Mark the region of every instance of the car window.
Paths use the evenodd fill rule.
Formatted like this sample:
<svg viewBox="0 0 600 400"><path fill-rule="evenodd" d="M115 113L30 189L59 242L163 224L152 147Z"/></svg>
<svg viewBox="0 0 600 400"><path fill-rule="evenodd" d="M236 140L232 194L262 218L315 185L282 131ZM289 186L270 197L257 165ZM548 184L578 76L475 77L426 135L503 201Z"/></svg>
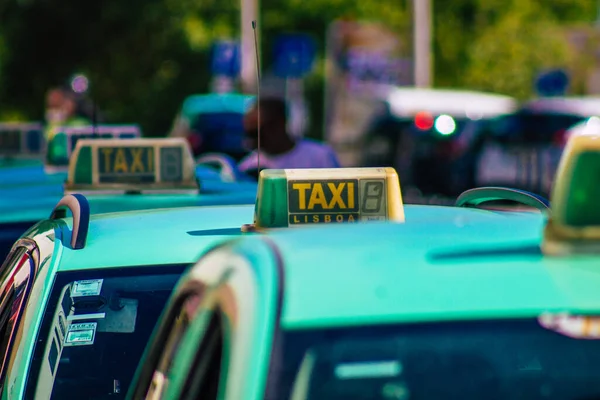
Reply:
<svg viewBox="0 0 600 400"><path fill-rule="evenodd" d="M600 396L600 340L586 340L565 336L557 329L545 329L537 319L508 320L414 324L366 327L362 328L306 329L284 332L282 349L277 358L283 367L271 373L271 379L275 379L278 392L273 398L298 400L427 399L457 398L464 399L591 399Z"/></svg>
<svg viewBox="0 0 600 400"><path fill-rule="evenodd" d="M23 247L9 255L5 262L0 269L0 356L2 357L0 367L0 382L3 380L7 367L11 352L14 347L16 339L16 334L28 297L31 288L34 268L33 260Z"/></svg>
<svg viewBox="0 0 600 400"><path fill-rule="evenodd" d="M164 337L164 340L158 339L151 345L161 350L160 357L152 375L152 381L146 397L150 399L160 398L165 389L168 382L168 377L172 369L173 360L180 346L182 338L188 330L193 319L198 311L201 299L200 291L194 292L187 292L179 299L175 303L172 310L168 311L168 315L163 320L163 324L168 324L168 331Z"/></svg>
<svg viewBox="0 0 600 400"><path fill-rule="evenodd" d="M76 398L81 399L124 398L144 349L152 332L175 285L183 272L185 265L166 265L103 269L69 272L59 272L52 287L49 300L46 306L27 382L27 398L46 399Z"/></svg>
<svg viewBox="0 0 600 400"><path fill-rule="evenodd" d="M226 356L225 345L225 334L224 319L221 312L217 310L210 315L210 319L201 343L190 369L188 375L181 392L184 395L183 400L192 400L200 398L204 400L215 400L218 398L219 390L222 380L223 366L227 364L224 360Z"/></svg>

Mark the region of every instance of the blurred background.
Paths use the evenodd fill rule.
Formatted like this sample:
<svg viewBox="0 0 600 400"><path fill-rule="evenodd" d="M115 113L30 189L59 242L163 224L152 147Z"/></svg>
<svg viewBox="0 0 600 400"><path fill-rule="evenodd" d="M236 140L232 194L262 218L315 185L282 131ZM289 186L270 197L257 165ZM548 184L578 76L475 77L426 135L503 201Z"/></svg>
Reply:
<svg viewBox="0 0 600 400"><path fill-rule="evenodd" d="M175 130L185 99L194 94L233 93L256 94L256 66L251 21L256 20L264 93L276 93L289 99L291 107L291 129L296 135L325 140L334 147L343 165L394 165L404 182L424 193L452 196L474 185L498 183L549 193L553 166L560 155L563 131L600 113L600 35L600 2L588 0L208 0L104 0L100 2L65 0L3 0L0 4L0 122L43 120L48 89L83 79L88 97L92 99L105 122L130 122L140 124L145 136L164 136ZM433 133L426 139L413 133ZM558 104L539 101L562 99ZM526 176L518 176L526 163Z"/></svg>

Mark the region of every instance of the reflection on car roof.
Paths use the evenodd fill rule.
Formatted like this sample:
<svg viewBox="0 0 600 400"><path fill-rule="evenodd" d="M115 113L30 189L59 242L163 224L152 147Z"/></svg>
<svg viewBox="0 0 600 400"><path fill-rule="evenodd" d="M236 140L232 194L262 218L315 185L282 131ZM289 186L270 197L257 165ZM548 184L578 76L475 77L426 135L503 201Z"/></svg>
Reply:
<svg viewBox="0 0 600 400"><path fill-rule="evenodd" d="M412 88L398 88L391 91L388 97L388 101L393 114L400 117L406 116L410 117L419 112L425 111L435 114L448 114L454 117L461 118L476 114L478 118L485 117L492 117L513 112L517 106L516 100L511 97L499 94L462 90Z"/></svg>

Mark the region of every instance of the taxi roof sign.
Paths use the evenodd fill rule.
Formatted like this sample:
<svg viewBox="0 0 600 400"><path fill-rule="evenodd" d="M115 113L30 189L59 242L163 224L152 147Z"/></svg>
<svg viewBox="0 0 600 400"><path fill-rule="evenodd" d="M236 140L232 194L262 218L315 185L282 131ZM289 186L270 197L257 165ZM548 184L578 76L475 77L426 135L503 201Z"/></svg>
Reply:
<svg viewBox="0 0 600 400"><path fill-rule="evenodd" d="M552 210L551 216L545 228L542 249L545 254L552 255L558 255L574 253L600 253L600 208L597 203L600 198L600 186L598 182L598 171L600 171L600 129L584 131L570 136L560 161L556 176L551 198Z"/></svg>
<svg viewBox="0 0 600 400"><path fill-rule="evenodd" d="M78 141L69 165L68 177L65 186L65 193L82 192L102 193L127 192L167 192L171 193L192 192L198 193L199 187L195 172L195 163L188 142L183 138L171 138L143 139L97 139L93 140L85 139Z"/></svg>
<svg viewBox="0 0 600 400"><path fill-rule="evenodd" d="M70 157L74 150L78 141L82 139L132 139L141 137L141 131L138 125L133 124L131 125L102 125L74 127L62 127L56 128L55 132L48 144L47 164L51 166L68 166Z"/></svg>
<svg viewBox="0 0 600 400"><path fill-rule="evenodd" d="M335 169L280 169L264 170L260 172L255 210L254 229L281 228L320 223L333 223L390 220L404 222L404 212L398 176L394 168L337 168Z"/></svg>
<svg viewBox="0 0 600 400"><path fill-rule="evenodd" d="M4 157L19 158L41 158L45 152L45 144L42 123L29 122L27 123L0 123L0 156Z"/></svg>

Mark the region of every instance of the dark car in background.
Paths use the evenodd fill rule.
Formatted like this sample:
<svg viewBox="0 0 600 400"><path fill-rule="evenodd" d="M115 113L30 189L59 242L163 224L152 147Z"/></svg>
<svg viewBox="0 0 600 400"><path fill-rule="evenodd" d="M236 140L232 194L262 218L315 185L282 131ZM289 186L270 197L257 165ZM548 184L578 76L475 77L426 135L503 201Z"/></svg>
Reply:
<svg viewBox="0 0 600 400"><path fill-rule="evenodd" d="M459 90L404 88L397 88L390 91L379 111L373 117L366 134L363 150L362 164L368 166L393 165L399 173L406 201L415 202L423 202L423 196L455 197L463 191L473 187L475 182L475 169L481 133L487 129L489 123L499 117L515 113L517 103L513 98L497 94Z"/></svg>
<svg viewBox="0 0 600 400"><path fill-rule="evenodd" d="M600 97L554 97L552 98L540 98L524 103L515 113L492 120L488 124L483 134L475 170L475 186L508 186L528 190L549 197L558 164L567 139L574 127L584 125L588 122L600 121Z"/></svg>

